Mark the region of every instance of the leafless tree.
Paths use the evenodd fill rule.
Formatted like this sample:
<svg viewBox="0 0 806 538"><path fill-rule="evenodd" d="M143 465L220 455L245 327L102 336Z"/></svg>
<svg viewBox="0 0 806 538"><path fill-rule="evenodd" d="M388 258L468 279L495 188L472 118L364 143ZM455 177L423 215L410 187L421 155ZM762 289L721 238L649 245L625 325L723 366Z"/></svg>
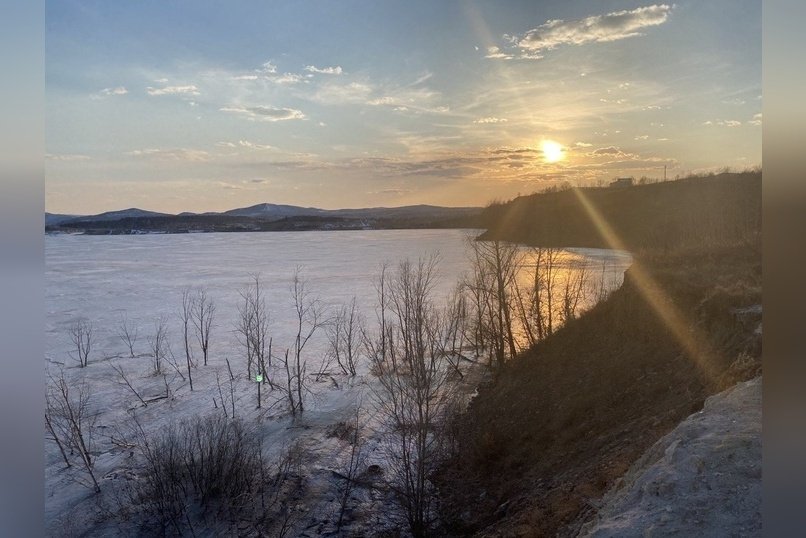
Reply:
<svg viewBox="0 0 806 538"><path fill-rule="evenodd" d="M212 298L208 296L206 289L202 288L197 291L191 313L192 321L196 331L196 335L201 351L202 349L204 365L206 366L208 362L208 357L210 336L214 321L214 317L216 306Z"/></svg>
<svg viewBox="0 0 806 538"><path fill-rule="evenodd" d="M169 352L167 325L167 319L162 315L155 323L155 331L153 336L148 337L149 346L153 359L153 372L158 375L163 373L163 364Z"/></svg>
<svg viewBox="0 0 806 538"><path fill-rule="evenodd" d="M138 337L138 326L133 322L129 321L125 312L121 314L117 329L117 336L122 340L129 350L131 359L135 357L134 349L133 349Z"/></svg>
<svg viewBox="0 0 806 538"><path fill-rule="evenodd" d="M271 383L266 366L271 367L271 355L270 350L271 338L269 334L269 317L266 306L259 274L253 274L251 284L244 290L240 292L242 302L238 308L238 316L235 329L241 343L245 347L246 357L247 377L253 380L253 371L263 374L263 383Z"/></svg>
<svg viewBox="0 0 806 538"><path fill-rule="evenodd" d="M46 415L54 437L60 437L62 443L69 448L71 454L77 453L85 471L91 480L91 486L95 492L100 492L100 487L94 473L94 460L92 453L94 446L93 431L96 415L91 408L89 385L84 381L74 384L67 381L62 371L56 376L48 373L49 381L46 391Z"/></svg>
<svg viewBox="0 0 806 538"><path fill-rule="evenodd" d="M191 293L190 287L185 287L182 293L182 308L179 314L183 327L183 338L188 378L191 392L193 389L193 384L191 367L194 366L191 347L189 331L195 305L195 298Z"/></svg>
<svg viewBox="0 0 806 538"><path fill-rule="evenodd" d="M375 391L379 412L387 427L390 469L390 484L405 515L411 532L416 537L427 535L433 515L433 490L428 477L437 461L438 443L434 434L436 426L452 397L444 344L452 339L448 335L450 324L446 319L445 312L437 309L432 301L438 258L432 257L414 264L407 261L400 264L396 272L383 286L389 308L385 335L380 335L375 339L367 339L369 356L380 385Z"/></svg>
<svg viewBox="0 0 806 538"><path fill-rule="evenodd" d="M301 275L302 268L298 266L294 272L291 289L292 300L294 304L295 322L297 330L292 350L293 354L291 365L286 358L286 369L287 375L292 376L293 380L291 389L296 393L296 404L292 408L292 413L303 412L305 397L307 390L306 381L307 361L303 353L304 349L311 338L322 325L323 308L319 299L311 295L307 288L306 282Z"/></svg>
<svg viewBox="0 0 806 538"><path fill-rule="evenodd" d="M514 357L517 352L517 346L512 315L513 300L517 283L516 279L520 262L520 254L518 245L501 241L475 241L471 239L469 243L473 268L473 276L466 284L475 295L480 307L477 311L477 315L482 317L479 329L484 332L482 338L490 348L490 366L499 369L509 357Z"/></svg>
<svg viewBox="0 0 806 538"><path fill-rule="evenodd" d="M356 300L354 296L349 305L342 307L326 326L326 331L329 344L328 355L335 360L344 374L355 376L359 353L362 330L362 320L356 304Z"/></svg>
<svg viewBox="0 0 806 538"><path fill-rule="evenodd" d="M45 416L44 414L46 427L51 436L50 439L56 443L67 467L71 467L72 465L68 458L61 440L54 427L51 417L51 412L52 410L50 405L46 405ZM48 396L46 393L46 402L50 403Z"/></svg>
<svg viewBox="0 0 806 538"><path fill-rule="evenodd" d="M527 285L520 287L516 287L516 309L522 330L530 347L555 332L555 321L561 313L558 307L563 299L558 296L557 285L561 252L558 248L533 247L526 253L527 265L531 270Z"/></svg>
<svg viewBox="0 0 806 538"><path fill-rule="evenodd" d="M143 405L143 406L147 407L147 403L142 397L138 391L134 388L127 376L122 366L114 363L110 361L110 365L113 370L117 373L120 379L119 383L125 385L138 399Z"/></svg>
<svg viewBox="0 0 806 538"><path fill-rule="evenodd" d="M79 362L79 366L83 368L88 365L90 353L96 342L94 331L94 327L92 323L84 318L80 318L71 325L69 332L75 354L74 358Z"/></svg>
<svg viewBox="0 0 806 538"><path fill-rule="evenodd" d="M587 299L586 293L588 287L589 273L586 260L575 259L570 262L567 268L563 285L561 316L561 322L564 324L575 318L578 314L580 309Z"/></svg>
<svg viewBox="0 0 806 538"><path fill-rule="evenodd" d="M362 425L360 420L361 406L360 398L356 405L351 421L347 430L346 441L350 444L349 457L343 467L343 471L337 475L341 480L338 485L339 497L339 516L337 522L337 531L341 530L351 494L354 490L359 472L365 461L364 442L362 434Z"/></svg>

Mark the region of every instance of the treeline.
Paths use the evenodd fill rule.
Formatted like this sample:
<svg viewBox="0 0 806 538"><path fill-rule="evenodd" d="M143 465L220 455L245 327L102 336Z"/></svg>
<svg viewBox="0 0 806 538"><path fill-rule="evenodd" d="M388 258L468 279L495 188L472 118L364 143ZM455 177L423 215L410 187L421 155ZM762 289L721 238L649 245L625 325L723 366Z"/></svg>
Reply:
<svg viewBox="0 0 806 538"><path fill-rule="evenodd" d="M627 250L634 252L646 250L659 251L698 246L718 246L741 242L756 245L760 242L761 216L761 170L705 176L694 176L671 181L617 188L612 187L567 189L519 197L508 202L489 205L480 219L487 230L481 239L500 239L532 245L613 248L612 241L604 234L599 222L604 221Z"/></svg>
<svg viewBox="0 0 806 538"><path fill-rule="evenodd" d="M178 233L201 232L247 232L333 230L389 229L427 229L456 228L477 228L479 224L478 215L438 218L430 217L368 218L338 217L334 216L294 216L271 220L253 217L225 215L193 215L126 217L116 220L95 220L79 219L46 226L46 232L80 232L90 235L120 235L147 232Z"/></svg>

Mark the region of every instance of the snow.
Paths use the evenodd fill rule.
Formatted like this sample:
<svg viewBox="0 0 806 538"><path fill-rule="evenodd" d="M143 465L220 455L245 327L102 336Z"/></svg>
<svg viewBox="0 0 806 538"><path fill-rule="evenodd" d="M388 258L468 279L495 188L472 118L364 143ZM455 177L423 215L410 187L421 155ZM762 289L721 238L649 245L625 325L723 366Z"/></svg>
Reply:
<svg viewBox="0 0 806 538"><path fill-rule="evenodd" d="M579 536L594 537L693 536L761 536L761 412L762 378L758 377L707 399L703 410L691 415L649 449L633 466L616 487L605 495L597 519L584 527Z"/></svg>
<svg viewBox="0 0 806 538"><path fill-rule="evenodd" d="M382 262L394 263L439 252L441 261L437 297L447 296L468 264L464 240L472 231L456 230L396 230L388 231L237 233L118 236L59 235L46 237L46 300L45 355L47 371L56 376L62 368L67 380L85 380L91 388L93 409L97 414L95 437L96 472L103 492L98 496L76 480L82 476L79 465L66 469L55 443L46 440L45 515L49 535L67 536L91 531L95 535L132 534L131 523L115 516L115 493L132 475L133 450L114 444L124 436L130 410L134 410L147 432L156 432L173 422L211 413L222 413L216 378L218 372L225 394L228 390L227 357L236 375L236 415L259 428L268 454L278 454L296 441L305 448L309 495L301 509L300 525L327 527L336 507L333 472L343 466L347 443L326 434L337 422L349 420L361 399L368 465L384 466L383 445L371 399L374 379L363 365L355 378L335 374L311 383L312 392L302 418L289 418L277 393L264 386L262 409L256 409L256 383L245 379L244 359L234 331L240 292L250 283L250 274L261 273L268 310L275 357L293 344L295 329L292 317L291 281L295 268L300 265L309 290L331 309L349 302L353 295L365 319L373 324L376 294L373 284ZM152 374L146 338L154 333L154 321L164 315L168 321L171 346L181 366L184 362L179 312L182 288L204 286L217 305L208 366L202 366L200 350L193 352L199 366L193 370L194 392L178 373L169 373L170 397L153 401L145 408L114 372L112 363L122 367L134 387L146 400L165 395L165 380ZM379 489L359 489L354 493L357 515L351 530L359 534L396 525L386 517L390 497ZM85 369L70 357L69 325L82 316L94 324L98 340ZM607 261L616 286L631 258L623 253L590 249L576 249L568 253L569 258L585 258L594 268ZM121 314L140 329L133 359L115 333ZM309 360L309 371L316 370L327 345L323 331L318 332L305 350Z"/></svg>

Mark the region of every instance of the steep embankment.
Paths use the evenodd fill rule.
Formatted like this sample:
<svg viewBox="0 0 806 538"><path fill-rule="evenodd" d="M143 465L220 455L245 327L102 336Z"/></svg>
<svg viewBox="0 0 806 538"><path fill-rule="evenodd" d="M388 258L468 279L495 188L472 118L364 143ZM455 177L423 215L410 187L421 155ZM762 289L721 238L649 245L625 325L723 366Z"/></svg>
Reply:
<svg viewBox="0 0 806 538"><path fill-rule="evenodd" d="M761 376L708 398L702 411L693 414L651 447L604 498L596 519L583 527L581 536L599 538L615 538L642 537L648 534L687 536L757 536L761 534Z"/></svg>
<svg viewBox="0 0 806 538"><path fill-rule="evenodd" d="M706 232L698 247L688 247L690 240L674 239L680 228L673 229L664 248L636 256L634 266L626 273L624 285L598 306L506 365L492 384L482 388L465 417L457 457L438 477L443 495L442 512L446 527L455 535L508 536L573 536L583 522L595 515L599 499L648 448L692 413L699 410L708 396L760 373L761 341L757 330L760 319L761 285L760 250L754 240L759 230L751 226L735 234L745 241L724 241L732 227L723 220L743 221L734 208L724 205L717 214L734 215L728 219L711 219L704 210L689 226ZM647 220L642 226L663 233L658 223L674 211L672 207ZM627 213L626 202L639 203L627 188L619 204ZM536 227L533 237L551 236L554 232ZM709 179L704 179L704 192L715 188ZM511 218L497 229L513 227ZM635 238L626 242L634 247L639 243ZM574 218L589 218L581 213Z"/></svg>

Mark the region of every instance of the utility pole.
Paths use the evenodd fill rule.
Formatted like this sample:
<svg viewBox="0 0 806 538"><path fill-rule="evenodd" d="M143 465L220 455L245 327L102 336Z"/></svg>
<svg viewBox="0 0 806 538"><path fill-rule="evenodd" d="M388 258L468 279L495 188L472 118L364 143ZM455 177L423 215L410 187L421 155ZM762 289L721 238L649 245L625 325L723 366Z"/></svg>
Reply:
<svg viewBox="0 0 806 538"><path fill-rule="evenodd" d="M667 165L664 165L664 182L668 181L667 180L667 172L666 174L667 169Z"/></svg>

